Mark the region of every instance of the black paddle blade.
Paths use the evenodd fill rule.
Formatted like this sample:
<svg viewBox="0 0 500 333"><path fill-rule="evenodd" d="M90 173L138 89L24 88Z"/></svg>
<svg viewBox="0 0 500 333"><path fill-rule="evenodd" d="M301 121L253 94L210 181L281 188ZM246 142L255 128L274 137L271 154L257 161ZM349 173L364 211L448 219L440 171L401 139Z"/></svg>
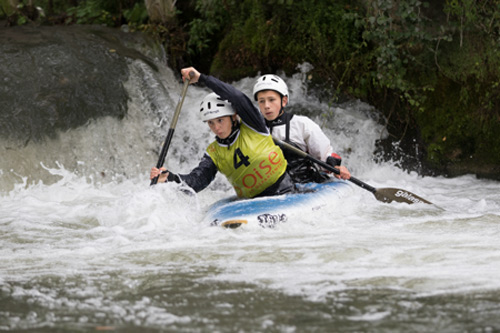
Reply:
<svg viewBox="0 0 500 333"><path fill-rule="evenodd" d="M384 202L389 203L393 201L405 203L409 204L420 203L432 204L432 203L408 191L402 189L392 188L383 188L375 190L374 194L377 200Z"/></svg>

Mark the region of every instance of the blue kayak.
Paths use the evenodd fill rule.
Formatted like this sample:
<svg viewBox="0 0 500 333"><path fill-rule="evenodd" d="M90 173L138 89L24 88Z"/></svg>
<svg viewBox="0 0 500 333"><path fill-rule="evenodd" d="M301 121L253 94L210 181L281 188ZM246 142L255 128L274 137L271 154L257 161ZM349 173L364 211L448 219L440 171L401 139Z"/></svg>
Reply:
<svg viewBox="0 0 500 333"><path fill-rule="evenodd" d="M236 228L243 225L252 224L258 225L262 227L273 227L288 220L289 216L298 212L305 214L309 211L319 209L334 200L343 196L351 185L344 181L333 179L331 181L320 183L315 183L297 184L298 191L295 193L277 196L264 197L249 199L239 199L235 196L220 200L211 205L208 209L205 218L205 222L213 226L222 226L228 228Z"/></svg>

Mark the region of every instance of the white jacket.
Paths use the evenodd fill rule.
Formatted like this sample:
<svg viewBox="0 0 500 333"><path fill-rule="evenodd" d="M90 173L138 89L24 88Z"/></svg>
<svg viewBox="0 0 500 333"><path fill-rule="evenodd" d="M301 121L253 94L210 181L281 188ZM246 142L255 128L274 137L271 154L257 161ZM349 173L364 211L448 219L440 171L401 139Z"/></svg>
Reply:
<svg viewBox="0 0 500 333"><path fill-rule="evenodd" d="M318 125L308 117L299 115L289 115L292 116L290 123L290 131L288 140L296 145L302 150L315 158L326 162L326 159L334 152L329 139ZM286 132L286 123L282 116L272 122L268 122L268 127L271 123L270 130L272 135L277 138L283 141L287 141Z"/></svg>

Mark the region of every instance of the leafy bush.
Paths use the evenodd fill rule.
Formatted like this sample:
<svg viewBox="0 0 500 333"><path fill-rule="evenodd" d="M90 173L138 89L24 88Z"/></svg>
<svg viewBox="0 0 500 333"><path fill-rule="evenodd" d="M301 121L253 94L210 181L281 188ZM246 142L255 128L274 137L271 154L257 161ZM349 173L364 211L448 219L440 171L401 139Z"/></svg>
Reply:
<svg viewBox="0 0 500 333"><path fill-rule="evenodd" d="M98 0L90 0L84 2L76 7L72 7L68 9L68 13L71 17L65 23L73 23L73 18L77 24L89 24L94 23L101 24L112 25L112 19L110 13L102 9L100 5Z"/></svg>
<svg viewBox="0 0 500 333"><path fill-rule="evenodd" d="M471 156L487 163L500 164L500 14L500 0L438 0L434 1L408 0L198 0L176 2L176 17L171 22L160 24L149 22L143 0L37 0L36 4L66 23L96 23L117 26L127 23L134 29L154 34L167 45L169 64L175 69L186 64L192 64L205 72L209 72L227 80L233 80L263 72L283 70L288 74L295 72L298 64L309 62L314 68L309 77L312 83L326 84L335 97L345 96L364 100L381 110L385 114L391 139L416 141L423 146L427 161L436 168L471 160ZM28 15L9 14L5 9L6 0L0 0L0 14L7 15L15 25L30 21Z"/></svg>

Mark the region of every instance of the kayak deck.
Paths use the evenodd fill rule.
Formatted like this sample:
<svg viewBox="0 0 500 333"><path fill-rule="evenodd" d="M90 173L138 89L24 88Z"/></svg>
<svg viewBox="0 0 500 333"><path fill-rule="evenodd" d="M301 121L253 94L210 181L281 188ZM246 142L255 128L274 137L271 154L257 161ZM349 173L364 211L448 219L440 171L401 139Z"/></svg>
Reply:
<svg viewBox="0 0 500 333"><path fill-rule="evenodd" d="M333 180L325 183L315 183L297 184L297 192L278 196L261 197L250 199L239 199L235 196L220 200L211 205L208 209L205 218L205 222L213 226L221 226L227 228L237 228L243 225L254 224L267 228L276 226L277 224L287 222L290 215L300 212L307 214L308 211L319 209L333 200L340 198L350 185L344 181Z"/></svg>

